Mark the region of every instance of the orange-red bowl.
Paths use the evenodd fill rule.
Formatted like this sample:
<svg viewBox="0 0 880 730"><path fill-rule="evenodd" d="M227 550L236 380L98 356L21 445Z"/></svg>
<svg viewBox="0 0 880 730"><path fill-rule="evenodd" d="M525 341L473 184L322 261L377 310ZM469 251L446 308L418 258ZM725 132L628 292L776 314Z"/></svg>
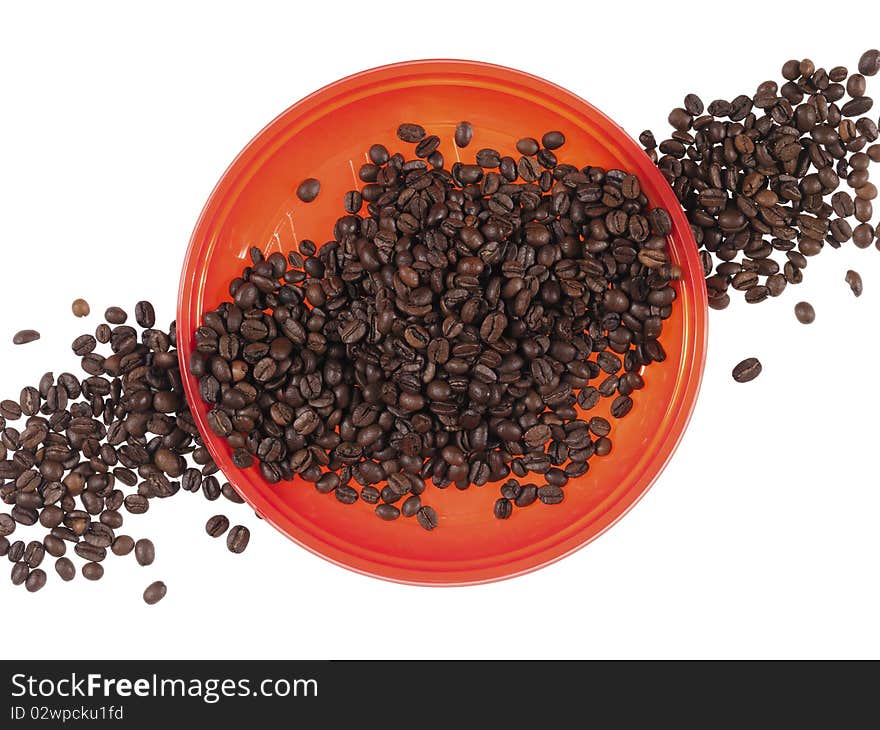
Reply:
<svg viewBox="0 0 880 730"><path fill-rule="evenodd" d="M225 475L259 514L300 545L339 565L376 577L416 584L472 584L516 576L562 558L594 539L628 511L653 483L675 450L694 408L705 362L707 306L699 256L687 222L668 184L630 137L605 115L576 95L543 79L512 69L470 61L438 60L400 63L365 71L330 84L288 108L255 137L231 164L210 196L193 233L182 272L177 315L177 337L187 395L207 447ZM512 155L517 138L559 128L568 140L559 153L560 162L621 168L637 174L650 203L667 208L673 220L670 253L684 271L672 317L665 324L661 340L669 358L646 369L646 388L634 394L635 407L628 417L614 424L612 454L591 460L591 471L567 484L561 506L534 505L501 522L491 514L498 487L440 490L430 485L422 498L440 514L440 526L429 534L412 519L382 522L364 502L347 507L302 481L267 484L256 468L242 470L232 464L229 447L206 426L207 409L186 366L203 313L228 297L227 284L244 268L250 247L287 253L304 237L321 243L330 238L344 192L360 185L356 173L370 144L380 141L393 150L412 151L394 135L399 122L417 122L441 137L446 161L471 161L479 148L491 147ZM298 183L307 176L320 178L323 190L315 202L305 205L294 195ZM469 147L458 151L452 141L453 128L462 118L472 122L476 133Z"/></svg>

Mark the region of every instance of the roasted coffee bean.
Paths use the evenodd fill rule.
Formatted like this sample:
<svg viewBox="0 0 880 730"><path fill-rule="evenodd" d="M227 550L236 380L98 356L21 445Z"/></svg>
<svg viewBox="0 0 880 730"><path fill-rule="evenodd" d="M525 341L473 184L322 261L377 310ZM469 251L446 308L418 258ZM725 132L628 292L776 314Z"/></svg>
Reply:
<svg viewBox="0 0 880 730"><path fill-rule="evenodd" d="M228 550L233 553L242 553L247 547L250 537L250 531L245 527L240 525L236 525L229 530L226 541Z"/></svg>
<svg viewBox="0 0 880 730"><path fill-rule="evenodd" d="M467 121L461 121L456 126L454 134L454 140L456 145L461 148L467 147L471 142L473 135L473 127L471 123Z"/></svg>
<svg viewBox="0 0 880 730"><path fill-rule="evenodd" d="M815 319L815 311L812 305L803 301L796 304L794 309L796 317L801 324L811 324Z"/></svg>
<svg viewBox="0 0 880 730"><path fill-rule="evenodd" d="M735 366L732 373L734 380L739 383L743 383L748 382L754 379L761 373L762 367L760 362L757 358L751 357L742 361Z"/></svg>
<svg viewBox="0 0 880 730"><path fill-rule="evenodd" d="M38 567L42 562L46 552L42 543L37 541L30 541L26 547L23 559L30 569Z"/></svg>
<svg viewBox="0 0 880 730"><path fill-rule="evenodd" d="M117 306L111 306L105 310L104 318L109 324L116 325L123 325L127 320L128 316L125 310Z"/></svg>
<svg viewBox="0 0 880 730"><path fill-rule="evenodd" d="M494 515L497 519L504 520L509 518L512 513L512 504L509 499L502 497L497 499L494 505Z"/></svg>
<svg viewBox="0 0 880 730"><path fill-rule="evenodd" d="M228 529L230 524L228 518L224 515L215 515L208 520L205 528L208 535L215 538L224 534Z"/></svg>
<svg viewBox="0 0 880 730"><path fill-rule="evenodd" d="M316 199L320 191L320 181L315 178L305 178L299 185L296 190L296 194L299 199L306 203L311 203Z"/></svg>
<svg viewBox="0 0 880 730"><path fill-rule="evenodd" d="M871 49L863 53L858 62L858 69L859 73L865 76L873 76L880 72L880 52L876 49Z"/></svg>
<svg viewBox="0 0 880 730"><path fill-rule="evenodd" d="M537 488L537 498L543 503L549 505L560 504L564 499L564 491L559 487L551 485L547 485Z"/></svg>
<svg viewBox="0 0 880 730"><path fill-rule="evenodd" d="M29 569L26 563L20 561L14 563L11 570L11 582L15 585L22 585L27 580L29 573Z"/></svg>
<svg viewBox="0 0 880 730"><path fill-rule="evenodd" d="M135 541L129 535L120 535L115 538L111 546L111 551L118 556L122 556L130 554L135 546Z"/></svg>
<svg viewBox="0 0 880 730"><path fill-rule="evenodd" d="M101 579L104 574L104 568L99 562L88 562L82 566L81 572L84 578L91 581L96 581Z"/></svg>
<svg viewBox="0 0 880 730"><path fill-rule="evenodd" d="M40 339L40 335L39 331L28 329L17 331L13 337L13 344L17 345L26 344L34 341Z"/></svg>
<svg viewBox="0 0 880 730"><path fill-rule="evenodd" d="M410 143L417 143L425 137L426 133L425 129L420 125L412 123L405 123L400 125L397 130L397 135L400 140Z"/></svg>
<svg viewBox="0 0 880 730"><path fill-rule="evenodd" d="M55 569L60 578L66 582L72 580L76 574L76 570L72 561L66 557L62 557L55 561Z"/></svg>
<svg viewBox="0 0 880 730"><path fill-rule="evenodd" d="M853 294L857 297L861 296L863 289L862 279L859 273L853 270L848 270L845 277L846 282L849 286Z"/></svg>
<svg viewBox="0 0 880 730"><path fill-rule="evenodd" d="M148 301L139 301L135 307L135 318L138 325L146 329L154 327L156 321L155 316L155 312L152 304Z"/></svg>
<svg viewBox="0 0 880 730"><path fill-rule="evenodd" d="M144 590L143 597L144 602L149 605L154 605L163 599L167 593L167 587L165 583L161 581L156 581L152 583Z"/></svg>
<svg viewBox="0 0 880 730"><path fill-rule="evenodd" d="M34 593L40 590L45 586L47 579L47 575L44 570L38 568L33 570L29 573L25 582L25 587L28 592Z"/></svg>
<svg viewBox="0 0 880 730"><path fill-rule="evenodd" d="M375 514L381 519L387 521L392 521L396 519L400 516L400 510L392 504L382 503L375 508ZM419 522L424 528L424 524L420 518ZM421 517L421 512L419 514Z"/></svg>
<svg viewBox="0 0 880 730"><path fill-rule="evenodd" d="M16 528L16 521L8 514L0 513L0 537L5 537L14 533Z"/></svg>
<svg viewBox="0 0 880 730"><path fill-rule="evenodd" d="M73 315L80 318L88 316L90 313L90 307L87 301L81 298L77 298L72 303L71 307Z"/></svg>
<svg viewBox="0 0 880 730"><path fill-rule="evenodd" d="M136 541L134 548L136 561L142 566L147 566L152 564L155 558L155 547L151 540L143 538Z"/></svg>

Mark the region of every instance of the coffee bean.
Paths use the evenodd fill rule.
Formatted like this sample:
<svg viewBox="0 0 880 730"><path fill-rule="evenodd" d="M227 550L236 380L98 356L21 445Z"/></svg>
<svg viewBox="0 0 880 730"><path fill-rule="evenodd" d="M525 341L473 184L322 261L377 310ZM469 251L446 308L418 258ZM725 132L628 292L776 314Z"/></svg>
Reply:
<svg viewBox="0 0 880 730"><path fill-rule="evenodd" d="M40 339L40 333L35 330L25 329L17 332L13 337L13 344L17 345L26 344L34 341Z"/></svg>
<svg viewBox="0 0 880 730"><path fill-rule="evenodd" d="M224 534L228 529L230 524L228 518L223 515L216 515L208 519L206 526L206 531L209 536L214 537L218 537Z"/></svg>
<svg viewBox="0 0 880 730"><path fill-rule="evenodd" d="M549 505L560 504L564 499L564 491L559 487L551 485L546 485L538 488L537 491L537 498L543 503Z"/></svg>
<svg viewBox="0 0 880 730"><path fill-rule="evenodd" d="M130 554L135 546L135 541L129 535L120 535L115 538L111 546L111 551L118 556L122 556Z"/></svg>
<svg viewBox="0 0 880 730"><path fill-rule="evenodd" d="M863 53L858 62L858 69L859 73L865 76L873 76L880 72L880 52L876 49L871 49Z"/></svg>
<svg viewBox="0 0 880 730"><path fill-rule="evenodd" d="M77 298L72 303L71 307L73 315L80 318L88 316L90 313L90 307L87 301L81 298Z"/></svg>
<svg viewBox="0 0 880 730"><path fill-rule="evenodd" d="M20 561L14 563L11 570L11 582L15 585L21 585L25 583L28 577L30 571L26 563Z"/></svg>
<svg viewBox="0 0 880 730"><path fill-rule="evenodd" d="M76 570L71 560L65 557L62 557L55 561L55 569L59 576L66 582L72 580L76 574Z"/></svg>
<svg viewBox="0 0 880 730"><path fill-rule="evenodd" d="M471 123L467 121L461 121L456 126L454 134L454 140L456 145L460 148L466 148L470 143L473 136L473 127Z"/></svg>
<svg viewBox="0 0 880 730"><path fill-rule="evenodd" d="M88 562L82 566L81 571L84 578L91 581L96 581L101 579L104 574L104 568L100 563L94 562Z"/></svg>
<svg viewBox="0 0 880 730"><path fill-rule="evenodd" d="M548 150L554 150L562 147L565 143L565 137L563 133L559 131L549 131L542 136L541 145Z"/></svg>
<svg viewBox="0 0 880 730"><path fill-rule="evenodd" d="M142 566L147 566L152 564L155 558L155 547L151 540L143 538L136 541L134 548L136 561Z"/></svg>
<svg viewBox="0 0 880 730"><path fill-rule="evenodd" d="M47 576L44 570L37 568L29 573L25 582L25 587L28 592L34 593L42 589L45 585L47 580Z"/></svg>
<svg viewBox="0 0 880 730"><path fill-rule="evenodd" d="M240 525L236 525L227 533L227 547L230 552L238 554L244 552L249 542L250 536L250 531L245 527Z"/></svg>
<svg viewBox="0 0 880 730"><path fill-rule="evenodd" d="M397 135L400 140L410 143L417 143L425 137L426 133L425 129L420 125L412 123L405 123L400 125L397 130Z"/></svg>
<svg viewBox="0 0 880 730"><path fill-rule="evenodd" d="M244 504L245 501L233 487L229 482L224 482L221 487L221 493L224 498L231 502L238 504Z"/></svg>
<svg viewBox="0 0 880 730"><path fill-rule="evenodd" d="M139 326L146 328L152 328L155 324L156 320L153 305L148 301L139 301L135 307L135 318Z"/></svg>
<svg viewBox="0 0 880 730"><path fill-rule="evenodd" d="M813 306L807 302L802 302L795 304L795 315L799 322L803 324L811 324L815 319L815 312Z"/></svg>
<svg viewBox="0 0 880 730"><path fill-rule="evenodd" d="M14 533L16 528L16 521L8 514L0 513L0 537L5 537Z"/></svg>
<svg viewBox="0 0 880 730"><path fill-rule="evenodd" d="M504 520L508 519L512 513L512 504L510 500L503 497L498 499L497 499L494 505L494 515L497 519Z"/></svg>
<svg viewBox="0 0 880 730"><path fill-rule="evenodd" d="M152 583L144 590L143 597L144 602L149 605L154 605L163 599L167 593L167 588L163 581L156 581Z"/></svg>
<svg viewBox="0 0 880 730"><path fill-rule="evenodd" d="M848 270L846 274L845 281L849 286L853 294L857 297L861 296L863 290L862 279L859 273L853 270Z"/></svg>
<svg viewBox="0 0 880 730"><path fill-rule="evenodd" d="M316 199L320 191L320 181L315 178L305 178L299 185L296 190L296 194L299 199L306 203L311 203Z"/></svg>
<svg viewBox="0 0 880 730"><path fill-rule="evenodd" d="M438 526L439 522L436 511L431 506L422 506L419 510L416 516L419 524L422 528L428 531L432 531Z"/></svg>
<svg viewBox="0 0 880 730"><path fill-rule="evenodd" d="M378 505L375 509L376 514L381 520L390 521L397 519L400 515L400 510L393 505L384 503ZM424 526L424 524L421 519L418 521Z"/></svg>
<svg viewBox="0 0 880 730"><path fill-rule="evenodd" d="M739 383L743 383L748 382L756 378L761 372L762 368L761 364L757 358L751 357L742 361L735 366L732 373L734 380Z"/></svg>
<svg viewBox="0 0 880 730"><path fill-rule="evenodd" d="M128 315L122 308L115 306L111 306L105 310L104 319L109 323L113 325L119 325L123 324L127 321Z"/></svg>

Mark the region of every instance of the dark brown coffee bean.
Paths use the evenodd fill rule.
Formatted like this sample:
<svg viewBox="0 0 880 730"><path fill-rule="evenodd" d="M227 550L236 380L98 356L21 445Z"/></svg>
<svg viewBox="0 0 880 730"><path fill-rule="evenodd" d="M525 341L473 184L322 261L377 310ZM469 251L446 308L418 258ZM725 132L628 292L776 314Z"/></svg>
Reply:
<svg viewBox="0 0 880 730"><path fill-rule="evenodd" d="M99 562L88 562L83 565L81 571L84 578L91 581L96 581L101 579L104 574L104 568Z"/></svg>
<svg viewBox="0 0 880 730"><path fill-rule="evenodd" d="M743 383L748 382L756 378L762 372L762 366L760 362L757 358L751 357L742 361L734 367L732 375L735 381L739 383Z"/></svg>
<svg viewBox="0 0 880 730"><path fill-rule="evenodd" d="M864 52L860 58L858 64L858 69L859 73L865 76L873 76L880 72L880 52L876 49L871 49Z"/></svg>
<svg viewBox="0 0 880 730"><path fill-rule="evenodd" d="M466 148L470 143L473 136L473 127L471 123L467 121L461 121L456 125L454 136L455 144L460 148Z"/></svg>
<svg viewBox="0 0 880 730"><path fill-rule="evenodd" d="M504 520L508 519L512 513L512 504L510 500L503 497L501 497L494 503L494 515L497 519Z"/></svg>
<svg viewBox="0 0 880 730"><path fill-rule="evenodd" d="M802 302L795 304L795 315L799 322L803 324L811 324L815 319L815 311L812 305L807 302Z"/></svg>
<svg viewBox="0 0 880 730"><path fill-rule="evenodd" d="M392 521L396 519L400 516L400 510L391 504L383 503L374 508L376 515L381 519L387 521ZM424 525L420 518L419 523ZM419 514L421 517L421 510Z"/></svg>
<svg viewBox="0 0 880 730"><path fill-rule="evenodd" d="M229 551L238 554L244 552L249 542L250 536L250 531L245 526L237 525L230 529L227 535L227 547Z"/></svg>
<svg viewBox="0 0 880 730"><path fill-rule="evenodd" d="M35 330L25 329L17 332L13 337L13 344L17 345L26 344L40 339L40 333Z"/></svg>
<svg viewBox="0 0 880 730"><path fill-rule="evenodd" d="M134 548L136 561L142 566L147 566L152 564L155 558L155 547L151 540L143 538L136 541Z"/></svg>
<svg viewBox="0 0 880 730"><path fill-rule="evenodd" d="M428 531L432 531L438 526L439 522L436 511L431 506L422 506L419 510L416 516L419 524L422 528Z"/></svg>
<svg viewBox="0 0 880 730"><path fill-rule="evenodd" d="M129 535L120 535L115 538L111 546L111 551L118 556L122 556L130 554L135 546L135 541Z"/></svg>
<svg viewBox="0 0 880 730"><path fill-rule="evenodd" d="M297 197L304 203L311 203L317 198L320 192L320 181L315 178L305 178L298 186L296 190Z"/></svg>
<svg viewBox="0 0 880 730"><path fill-rule="evenodd" d="M135 318L139 326L146 328L152 328L155 324L156 320L153 305L148 301L139 301L135 307Z"/></svg>
<svg viewBox="0 0 880 730"><path fill-rule="evenodd" d="M127 320L128 316L125 310L116 306L111 306L105 310L104 319L109 323L113 325L123 325Z"/></svg>
<svg viewBox="0 0 880 730"><path fill-rule="evenodd" d="M859 273L853 270L848 270L846 274L845 281L849 286L853 294L857 297L861 296L863 289L862 279Z"/></svg>
<svg viewBox="0 0 880 730"><path fill-rule="evenodd" d="M543 503L549 505L560 504L564 499L564 491L559 487L551 485L547 485L537 488L537 498Z"/></svg>
<svg viewBox="0 0 880 730"><path fill-rule="evenodd" d="M143 597L144 602L149 605L154 605L163 599L167 593L167 588L163 581L156 581L152 583L144 590Z"/></svg>
<svg viewBox="0 0 880 730"><path fill-rule="evenodd" d="M559 131L550 131L545 133L542 137L541 143L543 147L549 150L554 150L562 147L565 143L565 137L563 133Z"/></svg>
<svg viewBox="0 0 880 730"><path fill-rule="evenodd" d="M417 143L425 137L426 133L425 129L420 125L412 123L405 123L400 125L397 130L397 135L400 140L410 143Z"/></svg>
<svg viewBox="0 0 880 730"><path fill-rule="evenodd" d="M72 580L76 574L76 570L74 565L70 559L66 557L62 557L55 561L55 569L61 579L66 582Z"/></svg>
<svg viewBox="0 0 880 730"><path fill-rule="evenodd" d="M38 568L33 570L29 573L25 582L25 587L28 592L34 593L42 589L45 585L47 580L47 576L44 570Z"/></svg>
<svg viewBox="0 0 880 730"><path fill-rule="evenodd" d="M215 515L208 520L205 528L208 535L215 538L224 534L228 529L230 524L228 518L224 515Z"/></svg>
<svg viewBox="0 0 880 730"><path fill-rule="evenodd" d="M11 581L13 585L20 585L24 584L28 577L30 571L26 563L19 561L13 564L11 571Z"/></svg>

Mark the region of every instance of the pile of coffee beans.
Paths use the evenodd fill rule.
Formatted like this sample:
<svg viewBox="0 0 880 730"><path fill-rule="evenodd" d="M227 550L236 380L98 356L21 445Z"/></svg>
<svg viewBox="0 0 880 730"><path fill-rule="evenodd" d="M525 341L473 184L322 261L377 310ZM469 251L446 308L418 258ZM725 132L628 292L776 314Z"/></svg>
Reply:
<svg viewBox="0 0 880 730"><path fill-rule="evenodd" d="M164 499L181 491L202 492L209 501L224 496L236 503L243 502L228 483L219 484L217 468L203 444L185 400L178 363L175 326L166 331L156 328L154 308L144 300L134 308L138 329L125 324L129 315L120 307L109 307L94 334L86 333L73 340L72 349L80 358L85 377L47 372L36 385L23 388L18 399L0 401L0 496L12 513L0 513L0 551L12 564L11 581L34 593L44 586L48 577L42 566L47 555L55 559L56 574L65 582L74 579L77 569L69 554L83 561L80 574L87 580L98 580L104 575L104 563L111 553L121 557L133 552L138 565L152 565L156 550L149 538L136 540L120 531L127 516L147 513L152 499ZM240 553L247 544L249 533L240 525L228 549ZM165 584L155 583L143 594L146 603L155 603L165 595ZM73 314L81 318L90 312L89 304L80 298L71 305ZM21 530L42 529L38 540L14 539ZM109 345L109 352L99 354L98 345ZM21 428L11 425L25 418Z"/></svg>
<svg viewBox="0 0 880 730"><path fill-rule="evenodd" d="M740 291L749 304L780 295L788 285L801 283L808 258L819 254L826 245L837 248L850 241L859 248L867 248L875 241L876 231L870 223L878 188L869 179L869 163L880 161L877 118L869 116L874 101L866 95L866 77L878 73L880 50L864 52L853 75L842 65L825 70L809 59L787 61L781 69L782 83L772 80L761 83L753 94L715 100L705 106L696 94L687 94L682 107L674 109L667 118L674 131L658 145L651 131L642 132L640 141L669 182L685 210L701 252L710 306L721 310L730 304L730 291Z"/></svg>
<svg viewBox="0 0 880 730"><path fill-rule="evenodd" d="M644 386L643 367L667 357L659 339L673 306L679 269L669 261L666 245L672 222L665 209L651 209L636 177L624 171L559 163L558 154L566 139L559 130L517 141L515 155L488 148L477 150L474 162L445 166L439 137L412 122L398 128L398 139L414 148L414 157L373 144L358 175L365 185L346 194L331 240L319 247L307 239L287 254L251 249L251 263L229 284L229 300L204 316L189 365L209 410L210 430L227 441L238 468L258 468L270 484L299 477L346 505L362 500L384 521L413 516L426 531L438 526L437 513L423 501L428 479L436 488L480 486L505 480L494 514L501 520L530 503L560 504L567 481L588 471L590 458L611 452L611 421L587 413L606 397L612 418L624 418L633 407L633 393ZM459 149L475 137L471 123L461 122L454 133ZM310 178L296 190L301 200L315 199L320 183ZM519 484L530 473L541 483Z"/></svg>

